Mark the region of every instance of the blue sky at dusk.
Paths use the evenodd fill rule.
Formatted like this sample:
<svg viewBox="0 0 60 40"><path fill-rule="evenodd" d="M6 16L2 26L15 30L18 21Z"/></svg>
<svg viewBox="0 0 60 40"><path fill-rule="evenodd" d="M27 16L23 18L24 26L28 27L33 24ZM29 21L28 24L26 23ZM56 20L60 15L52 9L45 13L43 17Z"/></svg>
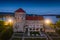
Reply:
<svg viewBox="0 0 60 40"><path fill-rule="evenodd" d="M60 12L60 1L58 0L0 0L0 12L13 12L18 9L21 8L25 10L27 12L25 13L32 14L38 14L40 15L43 14L41 15L46 14L58 14L59 16ZM54 17L44 17L47 18L53 19L53 20L55 23L57 19Z"/></svg>
<svg viewBox="0 0 60 40"><path fill-rule="evenodd" d="M41 14L59 14L60 12L60 1L58 0L0 0L0 12L13 12L19 8L23 8L26 12L32 14L30 13L34 14L38 14L36 13Z"/></svg>

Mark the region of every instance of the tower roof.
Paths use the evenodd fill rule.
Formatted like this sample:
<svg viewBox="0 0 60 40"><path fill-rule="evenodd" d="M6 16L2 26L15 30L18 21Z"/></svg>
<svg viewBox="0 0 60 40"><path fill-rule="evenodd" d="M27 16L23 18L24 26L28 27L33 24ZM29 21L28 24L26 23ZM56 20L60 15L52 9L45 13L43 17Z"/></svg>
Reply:
<svg viewBox="0 0 60 40"><path fill-rule="evenodd" d="M24 12L25 14L25 11L21 8L20 8L14 12Z"/></svg>

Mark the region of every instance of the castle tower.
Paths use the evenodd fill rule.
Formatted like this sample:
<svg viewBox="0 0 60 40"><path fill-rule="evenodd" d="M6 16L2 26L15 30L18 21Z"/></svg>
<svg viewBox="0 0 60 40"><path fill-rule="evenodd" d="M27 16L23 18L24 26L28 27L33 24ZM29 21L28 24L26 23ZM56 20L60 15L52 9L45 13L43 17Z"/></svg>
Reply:
<svg viewBox="0 0 60 40"><path fill-rule="evenodd" d="M25 21L25 17L26 13L25 15L26 12L21 8L19 8L19 9L15 11L15 20L16 20L14 28L14 32L24 32Z"/></svg>

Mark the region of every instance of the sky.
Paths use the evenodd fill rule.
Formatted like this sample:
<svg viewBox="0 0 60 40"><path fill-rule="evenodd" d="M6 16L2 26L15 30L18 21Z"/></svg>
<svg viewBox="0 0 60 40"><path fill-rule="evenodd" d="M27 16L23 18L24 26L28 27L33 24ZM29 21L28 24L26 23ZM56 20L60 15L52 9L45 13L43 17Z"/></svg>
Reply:
<svg viewBox="0 0 60 40"><path fill-rule="evenodd" d="M32 14L37 14L41 15L48 14L58 14L59 16L60 12L60 0L0 0L0 12L13 12L18 9L21 8L27 12L25 13ZM57 19L54 17L48 16L50 17L44 17L47 18L53 19L53 20L55 23Z"/></svg>
<svg viewBox="0 0 60 40"><path fill-rule="evenodd" d="M18 9L21 8L27 12L27 13L34 14L60 14L60 1L58 0L0 0L0 12L13 12Z"/></svg>

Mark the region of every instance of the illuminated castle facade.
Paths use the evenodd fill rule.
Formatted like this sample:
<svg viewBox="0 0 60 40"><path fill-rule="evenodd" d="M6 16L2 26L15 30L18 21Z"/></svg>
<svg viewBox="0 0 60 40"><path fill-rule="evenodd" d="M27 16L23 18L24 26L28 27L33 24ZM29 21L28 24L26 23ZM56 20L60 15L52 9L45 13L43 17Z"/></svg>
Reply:
<svg viewBox="0 0 60 40"><path fill-rule="evenodd" d="M21 8L15 11L15 19L16 23L14 25L14 32L23 32L30 31L28 32L33 31L39 31L39 33L42 28L43 30L43 18L44 20L43 16L30 14L26 14L26 12L22 9Z"/></svg>

